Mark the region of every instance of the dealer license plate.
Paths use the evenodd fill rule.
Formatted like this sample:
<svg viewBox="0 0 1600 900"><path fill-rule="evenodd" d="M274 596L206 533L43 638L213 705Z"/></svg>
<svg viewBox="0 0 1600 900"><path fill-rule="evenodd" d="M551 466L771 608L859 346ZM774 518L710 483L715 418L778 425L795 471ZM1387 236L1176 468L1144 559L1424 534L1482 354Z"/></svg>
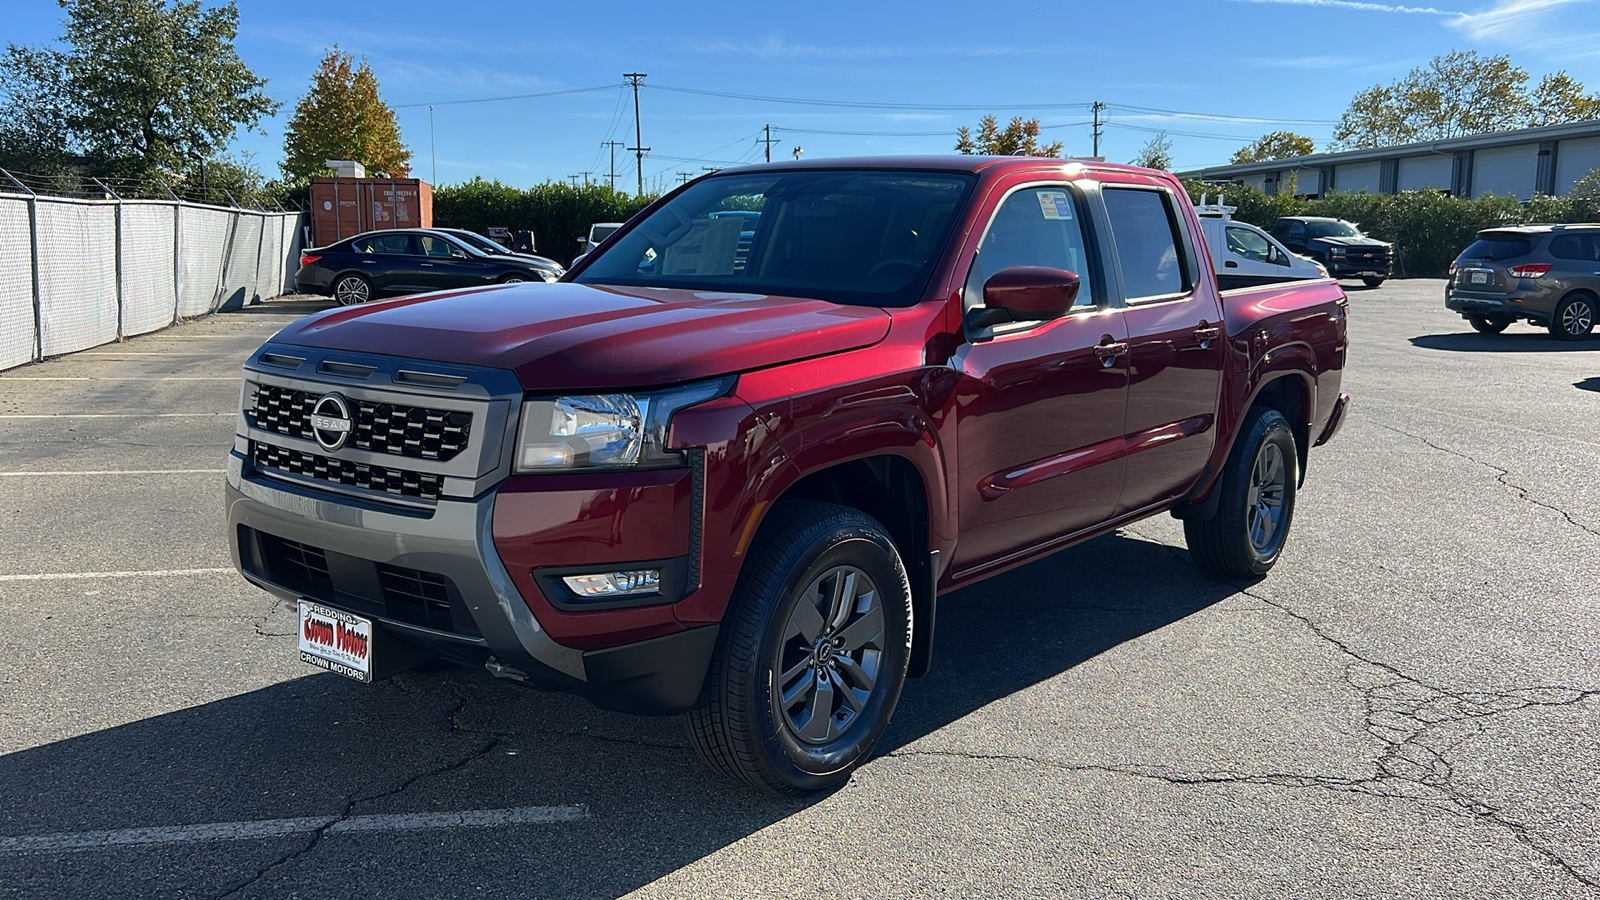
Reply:
<svg viewBox="0 0 1600 900"><path fill-rule="evenodd" d="M371 620L333 609L305 600L299 600L299 649L301 661L364 682L372 681L372 644L373 630Z"/></svg>
<svg viewBox="0 0 1600 900"><path fill-rule="evenodd" d="M1474 284L1487 284L1488 280L1488 273L1486 272L1475 271L1470 274L1470 282Z"/></svg>

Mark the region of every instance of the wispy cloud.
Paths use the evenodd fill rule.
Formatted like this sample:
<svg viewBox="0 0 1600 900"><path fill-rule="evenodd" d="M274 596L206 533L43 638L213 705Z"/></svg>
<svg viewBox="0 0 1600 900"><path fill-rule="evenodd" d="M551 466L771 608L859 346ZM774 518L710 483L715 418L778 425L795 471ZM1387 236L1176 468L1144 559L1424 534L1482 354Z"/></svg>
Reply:
<svg viewBox="0 0 1600 900"><path fill-rule="evenodd" d="M1474 41L1500 44L1536 53L1558 60L1600 57L1600 31L1594 30L1592 17L1585 17L1584 23L1589 28L1575 29L1572 22L1559 23L1554 21L1561 11L1574 7L1591 5L1591 0L1500 0L1483 12L1460 14L1447 23Z"/></svg>
<svg viewBox="0 0 1600 900"><path fill-rule="evenodd" d="M1432 6L1415 6L1370 2L1359 0L1236 0L1236 2L1245 2L1269 4L1340 8L1372 12L1403 14L1421 14L1441 16L1457 16L1462 14L1456 11L1440 9Z"/></svg>

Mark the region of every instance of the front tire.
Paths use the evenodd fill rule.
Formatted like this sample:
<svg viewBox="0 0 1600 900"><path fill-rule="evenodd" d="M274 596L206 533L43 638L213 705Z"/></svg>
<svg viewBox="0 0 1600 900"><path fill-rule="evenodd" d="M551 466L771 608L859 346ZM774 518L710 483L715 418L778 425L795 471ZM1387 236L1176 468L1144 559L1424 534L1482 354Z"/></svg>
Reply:
<svg viewBox="0 0 1600 900"><path fill-rule="evenodd" d="M1298 480L1298 459L1293 432L1287 419L1275 409L1254 409L1254 418L1246 424L1223 469L1218 510L1211 519L1184 519L1185 537L1193 560L1202 571L1217 578L1254 580L1266 575L1280 557L1292 521Z"/></svg>
<svg viewBox="0 0 1600 900"><path fill-rule="evenodd" d="M340 277L335 283L333 291L334 299L343 306L352 306L362 304L372 299L372 289L371 282L362 275L348 274Z"/></svg>
<svg viewBox="0 0 1600 900"><path fill-rule="evenodd" d="M705 762L727 775L771 794L797 796L841 785L869 755L887 727L903 686L909 662L912 618L910 588L904 564L888 532L875 519L847 506L792 500L775 507L754 545L727 613L700 701L685 717L690 739Z"/></svg>
<svg viewBox="0 0 1600 900"><path fill-rule="evenodd" d="M1588 335L1594 327L1596 318L1596 305L1594 299L1586 295L1577 294L1566 298L1557 306L1548 327L1551 336L1561 340L1574 341L1582 339Z"/></svg>
<svg viewBox="0 0 1600 900"><path fill-rule="evenodd" d="M1484 334L1498 334L1505 331L1512 323L1511 319L1494 318L1478 315L1468 316L1468 322L1475 331Z"/></svg>
<svg viewBox="0 0 1600 900"><path fill-rule="evenodd" d="M514 273L505 276L500 279L499 283L504 284L512 284L527 283L533 280L529 277L521 274Z"/></svg>
<svg viewBox="0 0 1600 900"><path fill-rule="evenodd" d="M1376 288L1383 284L1386 278L1382 277L1363 277L1361 280L1367 288Z"/></svg>

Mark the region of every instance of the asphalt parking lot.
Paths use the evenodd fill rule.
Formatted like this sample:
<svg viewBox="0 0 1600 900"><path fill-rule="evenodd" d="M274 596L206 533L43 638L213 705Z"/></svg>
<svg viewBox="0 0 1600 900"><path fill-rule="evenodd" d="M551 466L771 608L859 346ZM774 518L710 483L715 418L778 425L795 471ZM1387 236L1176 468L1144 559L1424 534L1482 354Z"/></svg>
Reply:
<svg viewBox="0 0 1600 900"><path fill-rule="evenodd" d="M1438 280L1351 289L1350 419L1334 443L1313 452L1287 555L1267 580L1249 587L1203 580L1189 563L1177 522L1152 519L943 599L934 674L909 684L880 753L841 791L803 803L760 798L701 767L675 721L600 713L574 697L540 694L464 670L410 672L368 687L297 662L292 612L231 571L221 515L222 462L234 428L238 365L261 340L317 304L280 300L0 375L0 895L20 897L534 897L639 896L1600 897L1600 338L1564 345L1523 324L1499 336L1479 336L1443 308Z"/></svg>

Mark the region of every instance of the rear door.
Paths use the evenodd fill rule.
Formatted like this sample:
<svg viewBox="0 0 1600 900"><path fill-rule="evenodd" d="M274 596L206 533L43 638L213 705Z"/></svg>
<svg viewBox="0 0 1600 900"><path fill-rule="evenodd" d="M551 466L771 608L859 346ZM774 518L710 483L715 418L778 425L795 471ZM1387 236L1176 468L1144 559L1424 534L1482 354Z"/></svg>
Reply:
<svg viewBox="0 0 1600 900"><path fill-rule="evenodd" d="M957 427L960 539L953 556L956 569L972 569L1107 521L1121 492L1123 466L1121 449L1127 389L1126 329L1105 283L1102 261L1092 240L1096 230L1084 225L1092 210L1087 193L1070 183L1044 182L1034 175L1002 181L966 253L969 261L961 294L964 310L982 304L982 285L995 273L1010 266L1043 266L1075 272L1082 281L1077 303L1066 317L1049 321L1005 324L961 346L949 364L960 374L953 403Z"/></svg>
<svg viewBox="0 0 1600 900"><path fill-rule="evenodd" d="M1563 289L1600 288L1600 231L1582 231L1558 234L1551 238L1548 248L1549 258L1552 268L1549 274L1552 279L1558 281Z"/></svg>
<svg viewBox="0 0 1600 900"><path fill-rule="evenodd" d="M1126 427L1127 463L1119 510L1128 513L1182 494L1198 479L1214 446L1226 342L1220 294L1198 257L1190 236L1199 224L1164 181L1131 174L1115 183L1107 181L1100 190L1110 228L1110 242L1129 335L1130 373Z"/></svg>
<svg viewBox="0 0 1600 900"><path fill-rule="evenodd" d="M417 267L415 236L408 232L376 233L354 239L352 245L356 255L357 267L367 274L372 283L375 295L413 292L419 290L420 271Z"/></svg>

